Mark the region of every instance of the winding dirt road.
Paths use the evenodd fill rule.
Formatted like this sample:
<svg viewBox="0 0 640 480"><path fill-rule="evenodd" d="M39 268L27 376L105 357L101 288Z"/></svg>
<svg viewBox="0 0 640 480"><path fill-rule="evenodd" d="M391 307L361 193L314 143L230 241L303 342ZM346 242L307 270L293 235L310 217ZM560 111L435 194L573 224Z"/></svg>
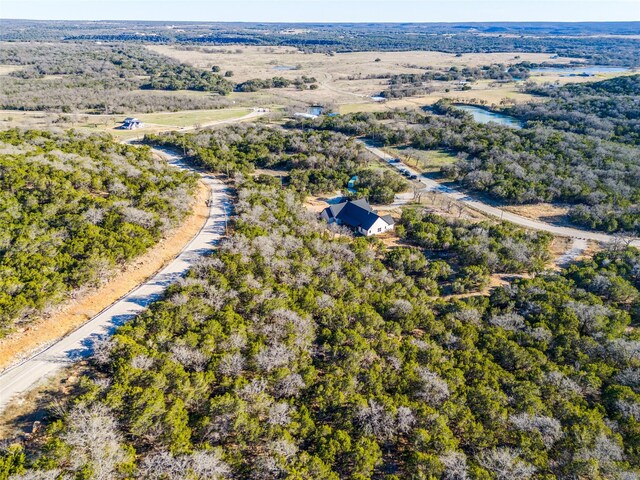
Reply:
<svg viewBox="0 0 640 480"><path fill-rule="evenodd" d="M201 179L211 189L209 215L203 227L174 260L154 276L140 285L77 329L49 346L0 374L0 412L4 409L14 397L31 389L36 385L76 360L90 356L96 341L109 336L121 325L146 309L148 305L162 296L167 287L179 279L203 256L211 252L215 245L225 233L227 219L231 209L229 194L225 185L219 180L208 174L200 173ZM177 168L193 169L184 163L181 156L165 150L153 149L156 153L164 157Z"/></svg>
<svg viewBox="0 0 640 480"><path fill-rule="evenodd" d="M109 336L120 326L146 309L148 305L162 296L167 287L184 275L202 256L211 252L214 246L225 233L228 216L231 210L231 204L227 190L223 183L211 176L200 172L201 179L210 191L209 216L199 233L188 243L174 260L152 277L96 315L77 329L49 345L44 347L22 361L0 373L0 411L1 413L13 398L28 391L74 361L91 355L96 341ZM199 126L183 127L176 131L182 132L224 124L237 123L257 118L268 113L268 109L254 109L247 114L237 118L214 121ZM167 150L153 148L154 153L166 158L169 163L179 168L194 170L183 161L182 156ZM125 143L133 143L140 138L125 139Z"/></svg>
<svg viewBox="0 0 640 480"><path fill-rule="evenodd" d="M554 225L524 217L489 205L455 188L445 186L436 181L423 176L403 163L399 162L388 164L398 169L408 170L409 172L418 176L418 181L425 185L425 191L436 191L479 212L507 221L526 228L548 232L554 235L583 240L591 240L603 243L608 243L616 241L618 237L604 233ZM360 140L369 152L385 162L395 158L366 140ZM629 242L630 246L640 247L640 239L634 239Z"/></svg>

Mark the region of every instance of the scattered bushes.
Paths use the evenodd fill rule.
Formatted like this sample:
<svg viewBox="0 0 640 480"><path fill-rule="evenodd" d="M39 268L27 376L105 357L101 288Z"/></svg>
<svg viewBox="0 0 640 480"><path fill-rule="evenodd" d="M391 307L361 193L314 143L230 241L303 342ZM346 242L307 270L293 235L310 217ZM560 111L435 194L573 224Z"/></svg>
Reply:
<svg viewBox="0 0 640 480"><path fill-rule="evenodd" d="M223 99L210 97L195 98L169 92L182 89L204 91L224 95L232 91L233 85L221 75L180 64L169 58L151 52L142 46L115 44L56 43L47 45L26 43L18 43L3 46L0 50L0 63L25 66L2 79L0 91L0 105L3 109L65 111L89 110L100 113L123 113L129 111L143 112L211 108L220 108L230 103ZM143 92L140 88L160 90Z"/></svg>

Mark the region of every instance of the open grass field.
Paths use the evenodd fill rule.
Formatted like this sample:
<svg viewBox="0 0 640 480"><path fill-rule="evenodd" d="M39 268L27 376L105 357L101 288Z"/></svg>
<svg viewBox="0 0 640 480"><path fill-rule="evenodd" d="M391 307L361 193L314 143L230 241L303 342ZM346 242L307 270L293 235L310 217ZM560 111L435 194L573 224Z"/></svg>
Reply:
<svg viewBox="0 0 640 480"><path fill-rule="evenodd" d="M240 108L237 109L200 110L177 112L147 114L139 115L138 118L145 123L163 125L184 127L216 121L226 120L243 116L249 113L252 110L248 108Z"/></svg>
<svg viewBox="0 0 640 480"><path fill-rule="evenodd" d="M365 99L339 104L339 112L343 114L358 112L372 112L406 108L411 109L433 104L444 98L450 99L455 102L463 103L468 102L474 103L483 102L489 106L497 106L506 101L518 103L544 101L543 98L520 92L518 82L499 83L489 80L478 80L471 85L471 90L459 91L452 89L447 93L444 89L422 96L408 97L400 99L392 99L385 102L372 102ZM557 83L561 84L590 82L602 80L628 74L626 73L614 73L600 74L593 77L568 77L555 74L544 73L531 76L529 80L540 83Z"/></svg>
<svg viewBox="0 0 640 480"><path fill-rule="evenodd" d="M517 63L521 61L560 63L565 63L568 59L553 59L550 54L485 53L457 55L447 53L424 51L390 52L365 52L339 53L332 55L318 53L306 54L289 47L255 47L241 46L230 48L227 53L207 53L206 48L187 49L166 45L151 45L148 49L207 70L216 64L223 71L234 71L234 81L243 81L253 78L269 78L275 76L294 78L302 75L313 76L323 81L323 74L337 80L347 76L391 73L419 73L425 68L447 68L451 66L479 66L494 63Z"/></svg>
<svg viewBox="0 0 640 480"><path fill-rule="evenodd" d="M2 76L6 75L15 71L21 70L23 67L19 65L10 65L0 64L0 76Z"/></svg>
<svg viewBox="0 0 640 480"><path fill-rule="evenodd" d="M456 159L455 155L443 150L419 150L408 147L385 147L383 150L390 155L399 158L410 167L422 173L438 171L444 166L453 163Z"/></svg>
<svg viewBox="0 0 640 480"><path fill-rule="evenodd" d="M395 108L413 108L434 103L444 97L461 100L481 99L490 104L498 104L505 98L516 102L532 100L531 96L519 92L516 82L501 84L489 81L474 82L470 91L455 91L455 82L434 82L437 90L430 95L389 101L383 104L372 101L370 97L377 95L386 87L386 79L366 77L373 75L408 73L423 73L426 68L441 69L457 66L469 66L473 67L497 63L512 64L524 61L556 63L565 63L571 59L558 59L549 54L483 53L461 55L424 51L392 52L365 52L343 53L331 55L318 53L306 54L289 47L253 47L241 46L214 50L203 47L184 47L164 45L151 45L148 49L204 69L219 66L222 71L233 71L232 81L239 82L254 78L270 78L276 76L294 79L303 75L317 78L318 90L299 91L293 88L277 89L245 94L237 93L232 96L239 106L248 105L251 101L255 105L275 104L298 108L305 104L321 104L331 106L341 113L360 111L378 111Z"/></svg>
<svg viewBox="0 0 640 480"><path fill-rule="evenodd" d="M221 121L243 117L251 112L251 108L234 108L233 109L195 110L146 114L110 115L76 114L65 114L42 112L0 111L0 128L8 128L17 127L37 129L64 128L73 128L95 132L99 131L108 132L121 139L133 138L146 133L156 133L170 129L202 126ZM118 128L124 118L129 116L138 118L144 123L144 127L134 130L122 130Z"/></svg>

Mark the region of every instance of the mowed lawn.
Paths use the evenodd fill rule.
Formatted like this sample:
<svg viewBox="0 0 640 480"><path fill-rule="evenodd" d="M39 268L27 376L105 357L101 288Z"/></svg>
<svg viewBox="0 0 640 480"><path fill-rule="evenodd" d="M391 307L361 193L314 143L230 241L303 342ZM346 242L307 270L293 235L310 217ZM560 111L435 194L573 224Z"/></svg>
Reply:
<svg viewBox="0 0 640 480"><path fill-rule="evenodd" d="M241 117L246 115L251 112L251 108L239 108L237 109L196 110L188 111L172 112L162 113L144 114L136 116L143 122L151 124L173 126L186 127L218 121L227 120Z"/></svg>
<svg viewBox="0 0 640 480"><path fill-rule="evenodd" d="M401 159L409 166L422 173L439 171L444 166L452 164L456 159L456 154L442 150L419 150L408 147L385 147L384 150L389 154Z"/></svg>

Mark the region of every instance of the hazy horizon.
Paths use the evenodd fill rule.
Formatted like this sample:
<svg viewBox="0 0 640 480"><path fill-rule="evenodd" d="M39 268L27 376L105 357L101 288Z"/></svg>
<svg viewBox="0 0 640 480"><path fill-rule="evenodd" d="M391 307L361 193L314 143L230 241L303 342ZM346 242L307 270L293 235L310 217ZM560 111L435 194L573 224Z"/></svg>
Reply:
<svg viewBox="0 0 640 480"><path fill-rule="evenodd" d="M627 22L640 21L640 0L616 0L612 1L590 0L538 0L525 2L510 0L481 0L477 1L461 0L402 0L393 2L389 0L309 0L303 1L281 0L253 0L225 1L186 0L180 3L168 0L114 0L108 3L97 0L4 0L0 6L0 19L94 21L107 20L158 21L243 22L286 23L441 23L532 22Z"/></svg>

